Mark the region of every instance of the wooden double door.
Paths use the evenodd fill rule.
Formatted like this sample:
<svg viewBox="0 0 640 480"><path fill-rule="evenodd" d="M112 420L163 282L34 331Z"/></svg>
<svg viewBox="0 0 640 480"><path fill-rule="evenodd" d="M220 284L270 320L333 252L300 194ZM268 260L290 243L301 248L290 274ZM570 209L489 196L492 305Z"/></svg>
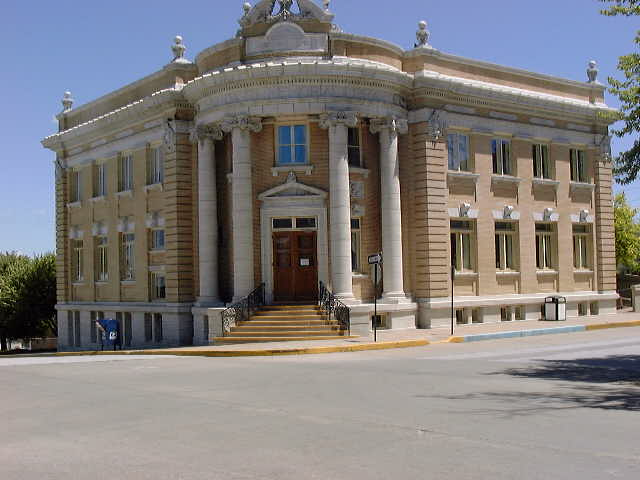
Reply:
<svg viewBox="0 0 640 480"><path fill-rule="evenodd" d="M289 232L278 232L273 234L273 266L274 288L274 302L287 302L316 301L318 289L317 244L317 232L291 231Z"/></svg>

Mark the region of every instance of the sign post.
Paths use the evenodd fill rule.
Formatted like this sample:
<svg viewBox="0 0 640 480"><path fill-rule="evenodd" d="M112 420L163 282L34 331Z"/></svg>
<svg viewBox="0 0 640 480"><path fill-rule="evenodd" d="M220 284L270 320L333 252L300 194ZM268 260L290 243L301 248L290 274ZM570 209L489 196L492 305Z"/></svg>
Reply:
<svg viewBox="0 0 640 480"><path fill-rule="evenodd" d="M378 274L378 270L379 266L382 262L382 253L377 253L368 257L368 264L374 266L374 314L373 318L374 338L374 342L377 342L377 325L378 321L377 310L377 294Z"/></svg>
<svg viewBox="0 0 640 480"><path fill-rule="evenodd" d="M455 266L452 266L451 269L451 336L455 335L454 334L455 317L454 300L454 290L455 270Z"/></svg>

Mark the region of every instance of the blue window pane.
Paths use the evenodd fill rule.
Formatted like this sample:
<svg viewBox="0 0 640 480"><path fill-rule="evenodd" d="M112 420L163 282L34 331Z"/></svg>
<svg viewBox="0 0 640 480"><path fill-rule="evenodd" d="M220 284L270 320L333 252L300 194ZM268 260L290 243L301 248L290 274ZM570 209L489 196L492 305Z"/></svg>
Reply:
<svg viewBox="0 0 640 480"><path fill-rule="evenodd" d="M292 163L292 154L291 147L286 146L288 147L280 147L279 152L279 163L282 164L287 164Z"/></svg>
<svg viewBox="0 0 640 480"><path fill-rule="evenodd" d="M288 126L282 126L280 127L279 128L279 144L282 145L291 145L291 128Z"/></svg>
<svg viewBox="0 0 640 480"><path fill-rule="evenodd" d="M304 145L300 145L295 147L295 155L296 155L295 159L296 163L306 163L306 146Z"/></svg>
<svg viewBox="0 0 640 480"><path fill-rule="evenodd" d="M449 133L448 138L448 147L449 165L449 169L452 170L457 170L457 163L455 153L454 142L455 144L455 135Z"/></svg>
<svg viewBox="0 0 640 480"><path fill-rule="evenodd" d="M306 144L306 127L303 125L297 125L294 127L295 133L295 143L298 145Z"/></svg>

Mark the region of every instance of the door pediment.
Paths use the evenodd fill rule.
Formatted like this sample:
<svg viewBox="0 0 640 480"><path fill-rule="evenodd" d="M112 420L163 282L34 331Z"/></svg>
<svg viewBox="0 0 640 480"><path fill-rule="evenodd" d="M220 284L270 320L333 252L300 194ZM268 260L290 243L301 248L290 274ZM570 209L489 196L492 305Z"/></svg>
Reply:
<svg viewBox="0 0 640 480"><path fill-rule="evenodd" d="M271 200L293 200L297 199L312 200L319 200L324 201L327 197L327 192L318 188L304 184L298 181L296 175L292 172L290 172L285 183L272 188L262 193L257 197L263 202Z"/></svg>

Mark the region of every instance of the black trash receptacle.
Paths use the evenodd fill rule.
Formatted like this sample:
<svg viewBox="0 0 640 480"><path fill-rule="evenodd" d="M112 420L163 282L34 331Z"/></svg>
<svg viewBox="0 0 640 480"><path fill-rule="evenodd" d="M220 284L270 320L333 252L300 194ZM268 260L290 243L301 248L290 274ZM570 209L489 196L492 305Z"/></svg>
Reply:
<svg viewBox="0 0 640 480"><path fill-rule="evenodd" d="M566 321L566 298L559 296L553 296L545 298L545 320L550 321Z"/></svg>

